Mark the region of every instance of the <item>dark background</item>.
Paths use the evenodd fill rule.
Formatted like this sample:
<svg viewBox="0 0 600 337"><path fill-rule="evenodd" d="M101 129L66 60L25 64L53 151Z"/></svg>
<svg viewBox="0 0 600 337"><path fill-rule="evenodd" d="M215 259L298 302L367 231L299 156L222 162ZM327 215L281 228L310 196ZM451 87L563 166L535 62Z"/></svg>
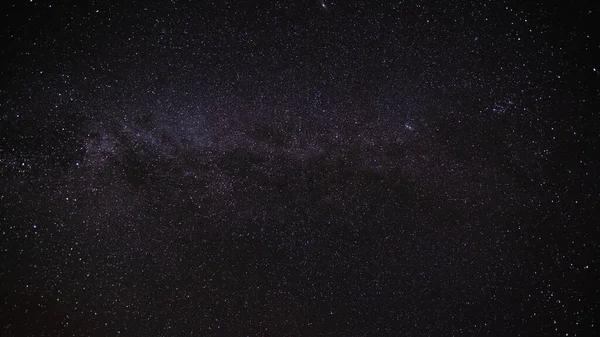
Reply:
<svg viewBox="0 0 600 337"><path fill-rule="evenodd" d="M598 182L599 72L598 5L593 1L567 1L559 6L541 2L493 1L46 1L2 2L0 41L0 310L1 336L484 336L592 336L598 334Z"/></svg>

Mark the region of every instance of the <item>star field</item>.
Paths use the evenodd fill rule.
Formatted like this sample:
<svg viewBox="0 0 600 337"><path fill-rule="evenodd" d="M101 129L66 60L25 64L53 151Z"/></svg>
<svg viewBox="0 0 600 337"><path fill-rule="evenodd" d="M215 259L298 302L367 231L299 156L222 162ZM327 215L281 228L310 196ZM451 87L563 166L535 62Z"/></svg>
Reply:
<svg viewBox="0 0 600 337"><path fill-rule="evenodd" d="M0 119L0 336L597 336L599 199L599 44L595 31L600 12L591 0L558 5L504 1L130 1L29 1L2 3Z"/></svg>

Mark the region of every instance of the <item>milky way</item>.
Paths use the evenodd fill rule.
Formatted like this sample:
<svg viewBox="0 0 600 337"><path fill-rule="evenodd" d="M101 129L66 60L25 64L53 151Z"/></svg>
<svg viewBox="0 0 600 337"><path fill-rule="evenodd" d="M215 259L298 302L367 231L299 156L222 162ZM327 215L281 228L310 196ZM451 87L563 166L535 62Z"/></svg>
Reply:
<svg viewBox="0 0 600 337"><path fill-rule="evenodd" d="M598 172L599 81L598 43L593 28L600 18L591 2L554 7L501 1L474 3L459 1L348 2L312 1L206 1L107 1L77 2L29 1L3 6L0 55L4 62L0 95L0 276L2 336L320 336L529 336L534 335L589 336L597 334Z"/></svg>

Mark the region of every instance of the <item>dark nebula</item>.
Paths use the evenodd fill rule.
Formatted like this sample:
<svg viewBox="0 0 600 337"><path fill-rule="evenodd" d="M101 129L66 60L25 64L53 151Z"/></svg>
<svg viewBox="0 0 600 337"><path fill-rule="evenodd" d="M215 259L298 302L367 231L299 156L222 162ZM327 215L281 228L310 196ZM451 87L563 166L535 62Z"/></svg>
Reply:
<svg viewBox="0 0 600 337"><path fill-rule="evenodd" d="M600 12L595 1L568 1L561 5L513 1L140 1L59 1L26 0L2 2L0 116L0 336L598 336L599 167L600 43L596 32Z"/></svg>

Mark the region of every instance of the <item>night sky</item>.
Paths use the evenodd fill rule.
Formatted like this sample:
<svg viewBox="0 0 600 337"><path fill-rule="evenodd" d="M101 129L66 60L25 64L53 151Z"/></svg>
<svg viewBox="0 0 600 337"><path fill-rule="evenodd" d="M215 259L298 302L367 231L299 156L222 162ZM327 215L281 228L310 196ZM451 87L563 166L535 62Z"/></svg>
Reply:
<svg viewBox="0 0 600 337"><path fill-rule="evenodd" d="M564 5L516 1L178 1L21 1L2 1L0 19L0 336L598 336L599 289L600 45L597 33L600 15L596 1L564 1Z"/></svg>

